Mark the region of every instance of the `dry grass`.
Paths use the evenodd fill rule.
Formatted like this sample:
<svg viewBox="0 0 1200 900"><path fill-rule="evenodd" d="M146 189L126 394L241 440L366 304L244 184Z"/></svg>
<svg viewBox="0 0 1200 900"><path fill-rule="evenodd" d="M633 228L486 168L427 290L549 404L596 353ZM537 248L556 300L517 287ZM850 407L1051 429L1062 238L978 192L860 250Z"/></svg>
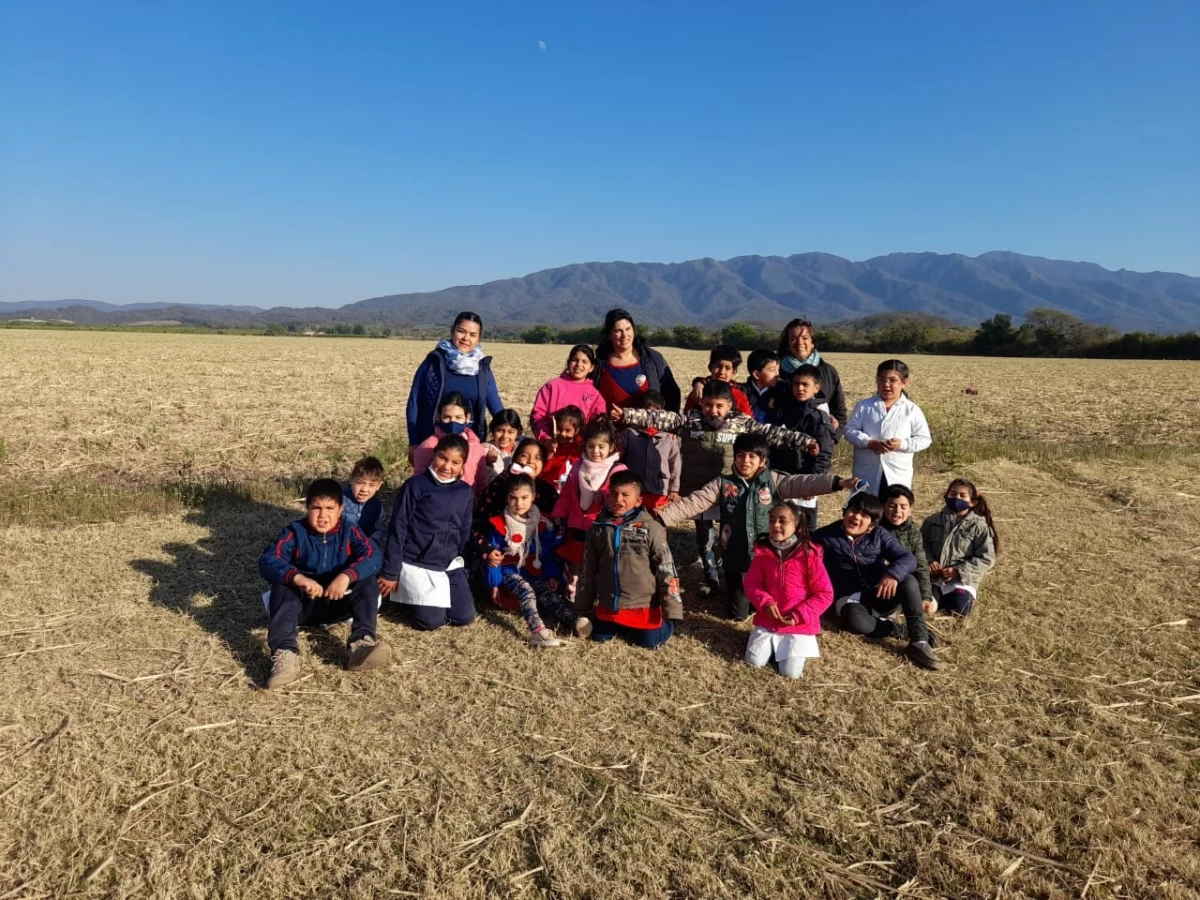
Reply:
<svg viewBox="0 0 1200 900"><path fill-rule="evenodd" d="M253 689L266 670L256 554L294 510L288 480L336 470L400 431L408 379L427 346L390 341L334 341L3 331L0 368L10 389L0 473L0 547L7 561L0 578L0 897L124 896L1019 897L1192 897L1200 895L1199 632L1193 592L1200 549L1200 455L1187 450L1198 430L1181 412L1196 395L1185 364L914 359L914 394L938 422L951 416L966 384L978 386L964 443L968 474L993 496L1006 547L974 619L942 627L948 672L918 673L895 652L832 631L799 684L739 664L745 637L690 595L684 632L659 653L576 643L556 654L523 647L512 616L489 612L472 628L423 636L390 619L381 626L399 661L387 672L354 678L337 667L344 628L306 636L306 680L282 695ZM495 347L502 390L522 408L559 364L560 348ZM852 396L868 391L874 358L834 356ZM947 478L928 453L916 484L922 514ZM668 352L684 375L700 369L703 353ZM1138 421L1162 453L1127 447ZM689 533L674 536L684 563L691 559ZM311 415L332 425L318 432L301 424Z"/></svg>

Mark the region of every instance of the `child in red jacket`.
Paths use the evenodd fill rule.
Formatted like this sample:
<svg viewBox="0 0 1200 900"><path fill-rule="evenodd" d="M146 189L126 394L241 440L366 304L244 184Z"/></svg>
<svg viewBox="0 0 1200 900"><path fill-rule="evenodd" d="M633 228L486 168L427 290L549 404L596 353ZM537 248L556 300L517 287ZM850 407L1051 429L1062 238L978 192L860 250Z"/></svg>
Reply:
<svg viewBox="0 0 1200 900"><path fill-rule="evenodd" d="M797 508L786 502L780 502L770 509L768 535L756 542L753 558L742 582L747 598L756 611L744 661L755 669L766 666L774 656L780 674L790 678L801 678L806 659L820 656L816 635L820 633L820 615L833 603L833 589L822 559L822 548L810 542L806 519Z"/></svg>

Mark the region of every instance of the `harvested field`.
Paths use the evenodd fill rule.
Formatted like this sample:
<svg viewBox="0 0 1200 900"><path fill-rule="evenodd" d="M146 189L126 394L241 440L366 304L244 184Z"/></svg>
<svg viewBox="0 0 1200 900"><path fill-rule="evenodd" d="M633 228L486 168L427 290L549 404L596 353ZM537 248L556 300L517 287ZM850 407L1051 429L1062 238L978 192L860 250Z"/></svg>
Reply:
<svg viewBox="0 0 1200 900"><path fill-rule="evenodd" d="M745 897L1200 897L1200 640L1193 586L1200 571L1200 434L1195 363L911 358L913 395L930 417L936 444L917 465L918 516L929 513L951 472L968 474L991 499L1005 545L972 619L939 623L946 671L917 672L898 652L831 630L799 683L741 665L746 633L690 589L682 632L659 653L575 641L558 653L523 646L516 616L489 610L471 628L420 635L390 617L380 624L398 659L389 671L353 677L339 667L345 627L305 634L305 681L278 695L256 690L268 667L256 556L281 525L297 515L296 482L347 469L365 451L400 460L408 383L429 342L0 330L0 370L7 398L0 429L0 837L0 898L80 896ZM538 385L558 371L567 348L491 345L503 397L525 414ZM832 354L851 400L870 392L876 357ZM703 371L704 352L665 351L681 380ZM696 580L690 531L672 534L689 589Z"/></svg>

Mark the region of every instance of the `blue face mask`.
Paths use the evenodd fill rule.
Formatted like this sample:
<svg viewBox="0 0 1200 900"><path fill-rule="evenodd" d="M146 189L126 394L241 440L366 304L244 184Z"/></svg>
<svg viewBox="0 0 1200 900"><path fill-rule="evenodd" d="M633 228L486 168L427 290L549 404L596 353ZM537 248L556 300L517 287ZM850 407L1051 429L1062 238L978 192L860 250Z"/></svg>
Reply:
<svg viewBox="0 0 1200 900"><path fill-rule="evenodd" d="M440 422L437 427L446 434L460 435L464 433L471 425L465 422Z"/></svg>
<svg viewBox="0 0 1200 900"><path fill-rule="evenodd" d="M970 508L971 504L969 500L957 497L952 498L948 497L945 500L947 508L952 510L957 513L962 512Z"/></svg>

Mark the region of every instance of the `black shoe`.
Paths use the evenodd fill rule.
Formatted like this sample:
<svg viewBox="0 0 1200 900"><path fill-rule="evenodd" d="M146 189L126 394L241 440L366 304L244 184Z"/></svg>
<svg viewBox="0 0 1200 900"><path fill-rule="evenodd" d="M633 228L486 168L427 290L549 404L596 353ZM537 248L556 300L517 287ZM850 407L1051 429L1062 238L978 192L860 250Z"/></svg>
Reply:
<svg viewBox="0 0 1200 900"><path fill-rule="evenodd" d="M924 669L935 671L941 669L942 665L934 653L928 642L914 642L908 644L905 650L906 657L917 666Z"/></svg>
<svg viewBox="0 0 1200 900"><path fill-rule="evenodd" d="M703 596L709 596L718 590L720 586L719 581L710 579L699 587L699 593Z"/></svg>

